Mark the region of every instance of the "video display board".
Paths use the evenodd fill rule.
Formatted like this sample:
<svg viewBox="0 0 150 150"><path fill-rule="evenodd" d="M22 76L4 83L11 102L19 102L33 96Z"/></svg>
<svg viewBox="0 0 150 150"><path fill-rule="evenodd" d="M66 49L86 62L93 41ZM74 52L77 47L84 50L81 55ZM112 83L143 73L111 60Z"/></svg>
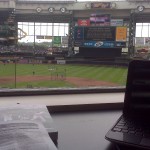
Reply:
<svg viewBox="0 0 150 150"><path fill-rule="evenodd" d="M78 26L90 26L90 20L88 19L78 19Z"/></svg>
<svg viewBox="0 0 150 150"><path fill-rule="evenodd" d="M95 26L93 25L102 26L110 26L110 17L111 19L110 14L91 14L90 19L90 25L91 25Z"/></svg>
<svg viewBox="0 0 150 150"><path fill-rule="evenodd" d="M116 29L115 27L85 27L84 30L84 40L90 40L99 41L97 40L104 41L115 41L115 37Z"/></svg>
<svg viewBox="0 0 150 150"><path fill-rule="evenodd" d="M74 30L74 46L83 47L87 47L104 48L112 48L119 47L117 48L126 47L126 36L123 36L127 34L123 33L126 31L125 27L121 27L107 26L103 26L96 27L98 26L92 27L82 27L76 26Z"/></svg>

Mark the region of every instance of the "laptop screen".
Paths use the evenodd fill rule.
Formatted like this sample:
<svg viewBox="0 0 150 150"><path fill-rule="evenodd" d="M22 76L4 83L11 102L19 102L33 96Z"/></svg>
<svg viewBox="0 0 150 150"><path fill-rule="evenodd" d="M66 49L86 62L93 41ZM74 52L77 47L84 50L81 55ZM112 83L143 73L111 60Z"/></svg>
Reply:
<svg viewBox="0 0 150 150"><path fill-rule="evenodd" d="M125 97L124 106L124 112L129 113L133 115L143 115L145 116L149 111L150 113L150 61L134 60L129 63L129 66L127 80Z"/></svg>

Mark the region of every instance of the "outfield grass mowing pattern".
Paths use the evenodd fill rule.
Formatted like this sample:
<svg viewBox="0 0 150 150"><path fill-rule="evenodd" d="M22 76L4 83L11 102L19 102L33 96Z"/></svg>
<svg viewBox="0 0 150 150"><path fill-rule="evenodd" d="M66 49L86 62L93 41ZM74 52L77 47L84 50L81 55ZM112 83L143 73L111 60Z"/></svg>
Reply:
<svg viewBox="0 0 150 150"><path fill-rule="evenodd" d="M46 87L49 88L53 88L68 87L72 87L72 88L75 86L64 81L39 81L37 82L32 82L26 83L28 82L23 82L17 83L17 87L22 88L26 87L24 86L27 85L26 88L28 86L30 88L35 87L36 88ZM30 86L31 84L31 87Z"/></svg>
<svg viewBox="0 0 150 150"><path fill-rule="evenodd" d="M90 80L105 81L113 83L115 83L119 86L121 85L125 85L126 81L127 73L127 68L123 67L104 66L88 65L69 65L71 64L65 65L43 64L17 64L16 67L16 72L17 76L31 76L35 75L40 76L51 76L53 71L63 72L64 70L66 73L66 77L75 77L88 79ZM44 81L29 82L31 83L23 82L16 83L18 88L22 87L26 87L28 84L32 84L33 87L74 87L74 85L66 82L65 80L63 81L46 81L42 80ZM15 64L0 64L0 78L2 79L3 77L10 76L14 77L15 80ZM7 85L1 85L1 87L9 87L13 88L13 86L14 82L10 83L7 83Z"/></svg>

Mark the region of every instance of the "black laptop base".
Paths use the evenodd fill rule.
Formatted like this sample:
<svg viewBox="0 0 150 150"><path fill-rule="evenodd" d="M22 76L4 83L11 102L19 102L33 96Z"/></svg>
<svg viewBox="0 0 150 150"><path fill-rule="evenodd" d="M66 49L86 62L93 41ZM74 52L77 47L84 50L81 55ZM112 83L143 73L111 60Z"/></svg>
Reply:
<svg viewBox="0 0 150 150"><path fill-rule="evenodd" d="M143 148L141 148L130 146L118 144L115 144L116 148L116 150L143 150Z"/></svg>
<svg viewBox="0 0 150 150"><path fill-rule="evenodd" d="M123 114L112 128L106 135L106 139L112 142L128 146L136 147L144 149L150 149L150 61L136 60L134 60L129 63L128 70L126 86L124 101L124 103Z"/></svg>
<svg viewBox="0 0 150 150"><path fill-rule="evenodd" d="M117 144L126 146L127 147L131 146L133 150L134 147L141 149L150 149L150 122L143 119L142 121L138 119L134 119L132 118L126 117L122 115L118 120L117 122L106 135L105 138L110 141L113 142L117 143Z"/></svg>

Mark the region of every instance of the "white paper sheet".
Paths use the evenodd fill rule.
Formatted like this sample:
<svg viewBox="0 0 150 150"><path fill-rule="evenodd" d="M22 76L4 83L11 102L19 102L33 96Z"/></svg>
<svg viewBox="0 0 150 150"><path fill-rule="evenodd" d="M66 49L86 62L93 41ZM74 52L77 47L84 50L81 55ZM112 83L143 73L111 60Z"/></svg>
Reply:
<svg viewBox="0 0 150 150"><path fill-rule="evenodd" d="M46 130L42 124L38 122L20 121L18 122L5 122L0 124L0 150L57 150L57 149L51 139L50 139L48 134Z"/></svg>

